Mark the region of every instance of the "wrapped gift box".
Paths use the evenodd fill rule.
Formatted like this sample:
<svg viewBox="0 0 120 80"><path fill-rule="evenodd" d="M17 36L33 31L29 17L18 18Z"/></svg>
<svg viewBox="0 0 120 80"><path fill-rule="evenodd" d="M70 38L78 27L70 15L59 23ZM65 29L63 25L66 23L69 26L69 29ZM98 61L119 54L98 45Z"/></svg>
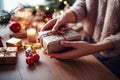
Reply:
<svg viewBox="0 0 120 80"><path fill-rule="evenodd" d="M1 65L6 64L16 64L17 60L17 47L5 47L7 48L4 47L0 47L0 64L3 64Z"/></svg>
<svg viewBox="0 0 120 80"><path fill-rule="evenodd" d="M17 38L27 38L27 34L26 31L21 31L19 32L14 34L10 34L10 38L14 38L12 37Z"/></svg>
<svg viewBox="0 0 120 80"><path fill-rule="evenodd" d="M17 38L10 38L10 39L6 41L7 48L8 47L18 47L16 48L22 47L22 40Z"/></svg>
<svg viewBox="0 0 120 80"><path fill-rule="evenodd" d="M41 41L40 42L44 50L47 54L58 52L62 52L67 50L69 48L66 48L60 45L60 41L65 40L69 41L73 41L80 40L80 34L77 32L73 30L69 30L65 31L65 33L60 35L58 34L51 34L51 32L49 29L48 31L44 31L37 33L39 34L38 39L39 41L37 42Z"/></svg>
<svg viewBox="0 0 120 80"><path fill-rule="evenodd" d="M0 64L3 64L4 63L3 58L4 60L4 52L2 48L0 48Z"/></svg>

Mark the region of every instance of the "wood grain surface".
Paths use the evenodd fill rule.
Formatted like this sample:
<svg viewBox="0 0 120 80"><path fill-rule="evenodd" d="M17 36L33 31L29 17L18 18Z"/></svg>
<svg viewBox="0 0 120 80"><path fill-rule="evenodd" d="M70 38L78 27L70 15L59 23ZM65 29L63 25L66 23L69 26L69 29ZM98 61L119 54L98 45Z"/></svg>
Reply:
<svg viewBox="0 0 120 80"><path fill-rule="evenodd" d="M16 65L1 65L0 68L0 80L120 80L114 75L102 64L93 56L91 55L83 57L78 58L80 59L70 60L60 60L52 58L49 58L49 56L45 54L39 49L38 48L37 52L40 56L40 58L39 62L31 66L27 65L26 63L26 59L24 51L19 52L18 55L18 60Z"/></svg>

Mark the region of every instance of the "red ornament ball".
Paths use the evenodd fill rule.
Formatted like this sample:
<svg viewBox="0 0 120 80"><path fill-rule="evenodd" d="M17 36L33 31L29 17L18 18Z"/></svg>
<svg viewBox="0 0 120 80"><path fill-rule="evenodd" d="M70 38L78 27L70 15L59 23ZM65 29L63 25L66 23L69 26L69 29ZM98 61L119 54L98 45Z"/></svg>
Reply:
<svg viewBox="0 0 120 80"><path fill-rule="evenodd" d="M34 57L32 55L31 57L27 57L26 59L26 63L30 65L34 64Z"/></svg>
<svg viewBox="0 0 120 80"><path fill-rule="evenodd" d="M21 29L21 27L19 23L17 22L11 22L9 26L10 30L16 33L17 31L18 33Z"/></svg>
<svg viewBox="0 0 120 80"><path fill-rule="evenodd" d="M38 38L38 43L40 43L40 38Z"/></svg>
<svg viewBox="0 0 120 80"><path fill-rule="evenodd" d="M38 62L40 58L40 56L36 53L33 54L34 62Z"/></svg>
<svg viewBox="0 0 120 80"><path fill-rule="evenodd" d="M46 16L47 18L52 19L52 14L46 14Z"/></svg>

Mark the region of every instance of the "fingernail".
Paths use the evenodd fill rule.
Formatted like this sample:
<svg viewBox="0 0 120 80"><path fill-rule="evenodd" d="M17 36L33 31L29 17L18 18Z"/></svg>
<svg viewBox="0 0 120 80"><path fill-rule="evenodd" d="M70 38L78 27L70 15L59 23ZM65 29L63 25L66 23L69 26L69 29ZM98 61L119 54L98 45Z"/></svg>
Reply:
<svg viewBox="0 0 120 80"><path fill-rule="evenodd" d="M55 31L53 28L52 31Z"/></svg>
<svg viewBox="0 0 120 80"><path fill-rule="evenodd" d="M61 41L60 44L64 44L64 41Z"/></svg>

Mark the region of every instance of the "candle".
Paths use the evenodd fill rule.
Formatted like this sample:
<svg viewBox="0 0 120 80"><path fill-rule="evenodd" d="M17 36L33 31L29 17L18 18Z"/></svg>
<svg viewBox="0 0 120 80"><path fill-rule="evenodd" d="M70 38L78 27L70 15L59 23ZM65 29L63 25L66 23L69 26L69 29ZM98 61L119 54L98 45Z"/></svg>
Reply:
<svg viewBox="0 0 120 80"><path fill-rule="evenodd" d="M35 43L36 41L36 29L34 28L28 28L27 31L27 38L29 42L31 42Z"/></svg>

